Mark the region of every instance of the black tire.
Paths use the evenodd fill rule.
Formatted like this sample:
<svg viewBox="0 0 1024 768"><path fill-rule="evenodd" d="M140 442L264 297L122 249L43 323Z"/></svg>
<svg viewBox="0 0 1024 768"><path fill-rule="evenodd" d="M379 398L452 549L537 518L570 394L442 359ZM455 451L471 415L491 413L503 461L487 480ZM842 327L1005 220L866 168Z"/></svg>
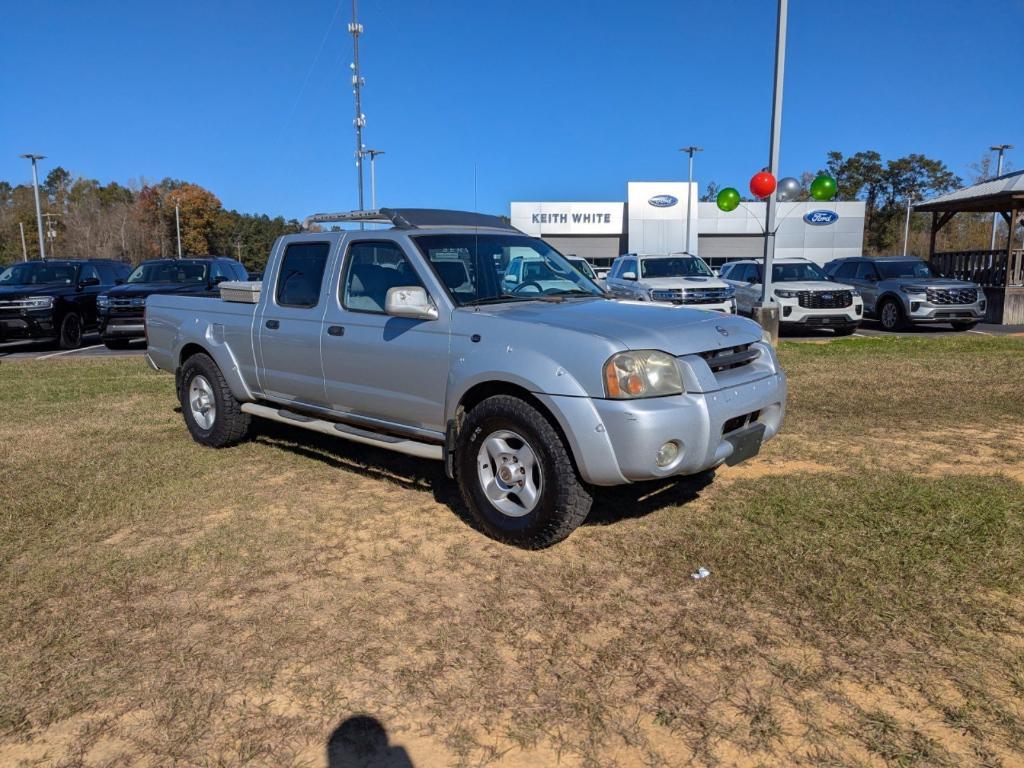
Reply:
<svg viewBox="0 0 1024 768"><path fill-rule="evenodd" d="M111 339L107 340L104 340L104 345L111 350L124 350L130 348L130 340L126 339Z"/></svg>
<svg viewBox="0 0 1024 768"><path fill-rule="evenodd" d="M240 410L241 403L234 397L217 364L207 354L199 353L187 359L183 365L179 379L179 400L186 425L194 440L200 444L217 448L229 446L239 442L249 434L251 417ZM196 420L189 397L192 382L201 375L211 387L215 408L212 424L205 428Z"/></svg>
<svg viewBox="0 0 1024 768"><path fill-rule="evenodd" d="M485 399L467 414L457 440L455 461L456 475L464 502L483 531L497 540L526 549L538 549L550 546L566 538L585 520L591 506L592 498L585 484L579 476L560 434L536 408L516 396L500 395ZM516 517L505 514L491 502L484 490L478 465L478 455L485 440L500 431L511 431L522 437L536 457L536 469L539 473L539 496L534 507L525 515Z"/></svg>
<svg viewBox="0 0 1024 768"><path fill-rule="evenodd" d="M900 302L892 298L886 298L879 305L877 311L879 322L882 328L887 331L898 331L904 328L906 324L905 316Z"/></svg>
<svg viewBox="0 0 1024 768"><path fill-rule="evenodd" d="M847 336L852 335L856 331L857 327L856 325L851 325L849 326L845 326L837 327L833 329L835 336Z"/></svg>
<svg viewBox="0 0 1024 768"><path fill-rule="evenodd" d="M62 320L59 331L58 343L60 348L67 350L81 348L82 340L82 321L80 315L74 312L68 312Z"/></svg>
<svg viewBox="0 0 1024 768"><path fill-rule="evenodd" d="M954 331L961 332L967 331L972 329L978 324L975 322L951 322L951 325Z"/></svg>

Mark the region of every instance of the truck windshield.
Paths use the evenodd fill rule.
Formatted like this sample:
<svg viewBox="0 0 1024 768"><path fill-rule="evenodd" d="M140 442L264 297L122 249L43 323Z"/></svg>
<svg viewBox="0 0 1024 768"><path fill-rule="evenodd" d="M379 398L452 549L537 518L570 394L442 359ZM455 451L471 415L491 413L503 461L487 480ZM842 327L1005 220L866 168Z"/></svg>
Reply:
<svg viewBox="0 0 1024 768"><path fill-rule="evenodd" d="M41 262L17 263L0 273L0 286L18 286L62 284L68 285L76 283L78 267L74 264L55 262Z"/></svg>
<svg viewBox="0 0 1024 768"><path fill-rule="evenodd" d="M414 236L413 240L457 304L463 306L486 303L511 302L577 295L599 297L605 296L603 290L571 266L566 258L540 239L519 235L465 233Z"/></svg>
<svg viewBox="0 0 1024 768"><path fill-rule="evenodd" d="M925 278L938 277L930 265L921 260L909 260L885 261L876 261L875 264L884 279L903 278Z"/></svg>
<svg viewBox="0 0 1024 768"><path fill-rule="evenodd" d="M808 262L773 264L772 282L823 281L830 280L823 271L815 264ZM758 266L758 272L763 275L762 267Z"/></svg>
<svg viewBox="0 0 1024 768"><path fill-rule="evenodd" d="M208 266L205 262L182 260L163 260L165 261L143 263L136 268L127 279L127 283L206 283Z"/></svg>
<svg viewBox="0 0 1024 768"><path fill-rule="evenodd" d="M666 278L696 276L713 276L711 271L701 259L690 256L665 258L647 259L641 259L641 275L645 278Z"/></svg>
<svg viewBox="0 0 1024 768"><path fill-rule="evenodd" d="M586 276L592 279L596 279L596 275L590 264L585 259L577 258L569 258L568 260L575 268Z"/></svg>

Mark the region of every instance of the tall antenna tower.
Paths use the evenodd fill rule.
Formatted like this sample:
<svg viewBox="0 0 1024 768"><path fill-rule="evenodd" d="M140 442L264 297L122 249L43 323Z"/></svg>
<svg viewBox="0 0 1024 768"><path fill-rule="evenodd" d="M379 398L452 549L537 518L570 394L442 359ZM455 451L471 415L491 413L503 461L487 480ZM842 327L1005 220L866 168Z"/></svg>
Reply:
<svg viewBox="0 0 1024 768"><path fill-rule="evenodd" d="M359 210L364 210L364 189L363 166L364 147L362 137L362 133L366 120L361 108L361 89L364 84L364 79L360 76L359 61L359 38L363 31L363 27L357 20L357 0L352 0L352 20L348 25L348 30L353 38L353 62L351 63L353 92L355 99L355 115L354 124L356 136L356 150L355 154L358 180L358 203Z"/></svg>

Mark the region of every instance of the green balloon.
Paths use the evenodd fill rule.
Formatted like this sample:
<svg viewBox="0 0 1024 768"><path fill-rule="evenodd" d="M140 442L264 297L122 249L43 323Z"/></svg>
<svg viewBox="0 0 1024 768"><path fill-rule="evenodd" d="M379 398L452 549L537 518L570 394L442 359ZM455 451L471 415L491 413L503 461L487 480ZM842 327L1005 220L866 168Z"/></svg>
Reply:
<svg viewBox="0 0 1024 768"><path fill-rule="evenodd" d="M717 196L716 201L718 208L725 212L729 212L735 210L739 206L741 198L739 192L734 188L725 188L720 191Z"/></svg>
<svg viewBox="0 0 1024 768"><path fill-rule="evenodd" d="M814 179L810 187L811 196L816 200L821 201L826 201L832 199L835 195L837 191L837 183L832 177L825 175L820 175Z"/></svg>

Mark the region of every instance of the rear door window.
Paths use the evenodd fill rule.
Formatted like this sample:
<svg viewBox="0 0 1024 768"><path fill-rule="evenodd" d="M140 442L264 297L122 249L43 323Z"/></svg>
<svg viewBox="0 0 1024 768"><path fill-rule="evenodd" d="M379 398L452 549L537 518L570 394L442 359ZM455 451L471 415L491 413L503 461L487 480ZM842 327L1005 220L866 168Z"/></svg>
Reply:
<svg viewBox="0 0 1024 768"><path fill-rule="evenodd" d="M319 303L323 278L330 249L330 242L313 242L311 243L293 243L287 246L279 269L276 290L276 303L281 306L301 308L313 308Z"/></svg>

